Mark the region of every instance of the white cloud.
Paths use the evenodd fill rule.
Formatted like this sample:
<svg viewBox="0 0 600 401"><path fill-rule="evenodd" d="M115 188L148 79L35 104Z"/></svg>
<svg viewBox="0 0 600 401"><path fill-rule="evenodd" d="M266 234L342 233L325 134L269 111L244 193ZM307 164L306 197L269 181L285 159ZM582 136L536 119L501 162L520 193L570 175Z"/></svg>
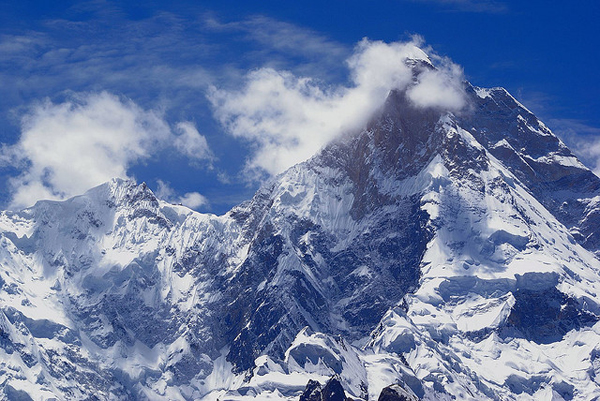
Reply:
<svg viewBox="0 0 600 401"><path fill-rule="evenodd" d="M2 148L2 159L10 158L12 164L21 166L21 174L8 180L12 195L11 208L27 207L40 199L62 199L79 194L114 177L129 178L128 169L136 163L146 159L159 150L174 143L177 149L178 141L191 142L190 150L206 144L192 131L175 136L168 125L158 113L142 109L131 101L123 99L105 92L95 94L77 95L71 100L58 104L46 101L35 106L22 118L22 131L19 141L15 145ZM207 147L202 147L205 156L209 151Z"/></svg>
<svg viewBox="0 0 600 401"><path fill-rule="evenodd" d="M187 193L183 195L183 196L179 198L179 202L183 205L193 209L208 205L208 201L206 197L197 192L190 192L192 193Z"/></svg>
<svg viewBox="0 0 600 401"><path fill-rule="evenodd" d="M174 191L171 186L167 183L159 179L158 181L157 179L157 188L155 192L155 195L160 199L168 201L173 198L174 194Z"/></svg>
<svg viewBox="0 0 600 401"><path fill-rule="evenodd" d="M418 46L422 43L418 37L409 42L386 43L364 39L356 46L354 54L347 61L352 81L349 87L332 87L310 78L296 76L289 72L263 68L249 73L245 87L240 91L229 91L213 88L209 93L216 117L233 136L245 139L255 146L255 151L247 163L247 172L254 173L263 171L269 174L276 174L311 156L340 133L362 126L383 103L390 90L410 88L407 94L416 107L438 107L451 110L458 110L464 106L463 78L461 69L444 59L434 56L433 61L438 63L438 69L421 73L413 84L413 71L406 63L406 59L420 59L430 63L430 58Z"/></svg>
<svg viewBox="0 0 600 401"><path fill-rule="evenodd" d="M454 79L463 76L462 69L456 65L444 60L443 66L435 70L427 70L421 73L416 84L408 89L407 93L410 99L416 106L424 108L432 107L441 109L456 110L464 108L466 101L462 88L462 80Z"/></svg>
<svg viewBox="0 0 600 401"><path fill-rule="evenodd" d="M178 133L173 144L178 151L192 159L201 160L210 160L214 158L205 137L199 133L193 123L189 122L181 122L176 125L176 130Z"/></svg>
<svg viewBox="0 0 600 401"><path fill-rule="evenodd" d="M197 209L201 207L209 205L208 199L204 196L197 192L191 192L187 193L182 196L177 196L174 191L169 184L161 180L157 180L158 186L156 192L157 197L166 201L177 204L181 204L188 207L192 209Z"/></svg>

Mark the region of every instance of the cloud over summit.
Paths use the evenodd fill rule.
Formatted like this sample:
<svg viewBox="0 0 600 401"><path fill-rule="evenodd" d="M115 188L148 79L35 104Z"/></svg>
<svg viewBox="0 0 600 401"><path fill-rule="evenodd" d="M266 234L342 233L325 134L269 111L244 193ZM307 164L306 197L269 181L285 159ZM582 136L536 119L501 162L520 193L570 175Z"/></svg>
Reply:
<svg viewBox="0 0 600 401"><path fill-rule="evenodd" d="M455 111L461 109L465 104L462 69L449 61L430 52L429 56L420 48L422 41L416 37L412 41L388 43L364 39L356 45L354 52L347 62L350 79L349 85L330 86L309 77L299 77L288 71L280 71L270 68L262 68L249 73L241 91L221 90L213 87L209 93L215 116L230 134L247 141L254 147L254 152L247 161L247 171L251 176L264 172L274 175L299 162L308 158L341 133L360 128L384 102L391 89L407 90L407 95L415 107L432 107ZM406 63L407 59L415 59L434 64L436 68L422 72L415 79L412 68Z"/></svg>

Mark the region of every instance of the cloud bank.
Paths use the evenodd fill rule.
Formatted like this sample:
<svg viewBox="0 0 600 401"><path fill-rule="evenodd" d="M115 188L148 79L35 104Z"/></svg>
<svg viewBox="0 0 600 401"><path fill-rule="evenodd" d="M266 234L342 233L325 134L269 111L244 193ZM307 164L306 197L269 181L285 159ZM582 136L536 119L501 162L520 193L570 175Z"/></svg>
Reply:
<svg viewBox="0 0 600 401"><path fill-rule="evenodd" d="M287 71L280 71L270 68L262 68L249 73L244 87L239 91L230 91L211 88L208 96L213 106L215 116L230 134L249 142L255 150L245 166L249 177L257 177L264 173L274 175L297 163L310 157L339 134L362 126L375 111L382 106L390 90L394 89L407 90L407 94L415 107L434 107L455 111L461 109L465 104L462 69L449 61L430 52L430 57L420 47L423 41L416 37L412 41L387 43L365 39L358 43L353 54L347 61L351 83L347 86L331 87L309 77L299 77ZM437 68L422 73L414 80L413 71L406 63L407 59L416 59L435 64Z"/></svg>
<svg viewBox="0 0 600 401"><path fill-rule="evenodd" d="M174 133L158 112L141 108L131 101L105 92L76 95L70 100L57 104L46 101L31 108L21 121L21 135L17 144L2 147L0 159L20 168L21 174L8 180L12 194L11 209L29 206L39 199L64 199L81 193L114 177L131 178L127 170L133 165L147 159L160 150L170 146L195 160L213 158L206 140L190 122L179 123Z"/></svg>

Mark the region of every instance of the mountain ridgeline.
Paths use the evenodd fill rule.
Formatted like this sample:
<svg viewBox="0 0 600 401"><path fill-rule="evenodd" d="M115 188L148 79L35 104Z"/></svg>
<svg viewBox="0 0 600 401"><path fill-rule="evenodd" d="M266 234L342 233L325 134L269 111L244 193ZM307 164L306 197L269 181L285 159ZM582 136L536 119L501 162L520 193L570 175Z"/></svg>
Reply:
<svg viewBox="0 0 600 401"><path fill-rule="evenodd" d="M600 259L600 182L543 123L502 88L484 89L466 84L467 108L455 113L412 105L405 91L391 90L385 104L362 130L340 137L312 157L269 181L250 199L222 216L202 214L157 199L145 184L115 179L67 201L41 201L29 209L0 214L0 389L8 399L92 399L165 400L312 399L326 393L353 399L589 400L600 396ZM413 67L416 75L427 65L417 62Z"/></svg>

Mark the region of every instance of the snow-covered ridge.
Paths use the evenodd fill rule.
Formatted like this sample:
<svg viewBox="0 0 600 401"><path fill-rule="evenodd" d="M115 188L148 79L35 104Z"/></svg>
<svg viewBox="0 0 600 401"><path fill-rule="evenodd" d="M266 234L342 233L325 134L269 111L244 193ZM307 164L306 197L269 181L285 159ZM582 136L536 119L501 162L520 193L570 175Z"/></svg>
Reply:
<svg viewBox="0 0 600 401"><path fill-rule="evenodd" d="M385 106L365 130L334 142L313 158L288 170L224 216L202 214L159 200L145 185L117 179L64 202L41 202L21 212L0 212L0 390L8 399L84 399L94 396L104 399L298 399L310 379L324 384L333 376L353 399L376 399L384 389L416 399L588 400L600 396L600 323L598 239L600 180L580 163L548 129L504 90L470 88L470 110L455 114L412 107L401 92L392 92Z"/></svg>

